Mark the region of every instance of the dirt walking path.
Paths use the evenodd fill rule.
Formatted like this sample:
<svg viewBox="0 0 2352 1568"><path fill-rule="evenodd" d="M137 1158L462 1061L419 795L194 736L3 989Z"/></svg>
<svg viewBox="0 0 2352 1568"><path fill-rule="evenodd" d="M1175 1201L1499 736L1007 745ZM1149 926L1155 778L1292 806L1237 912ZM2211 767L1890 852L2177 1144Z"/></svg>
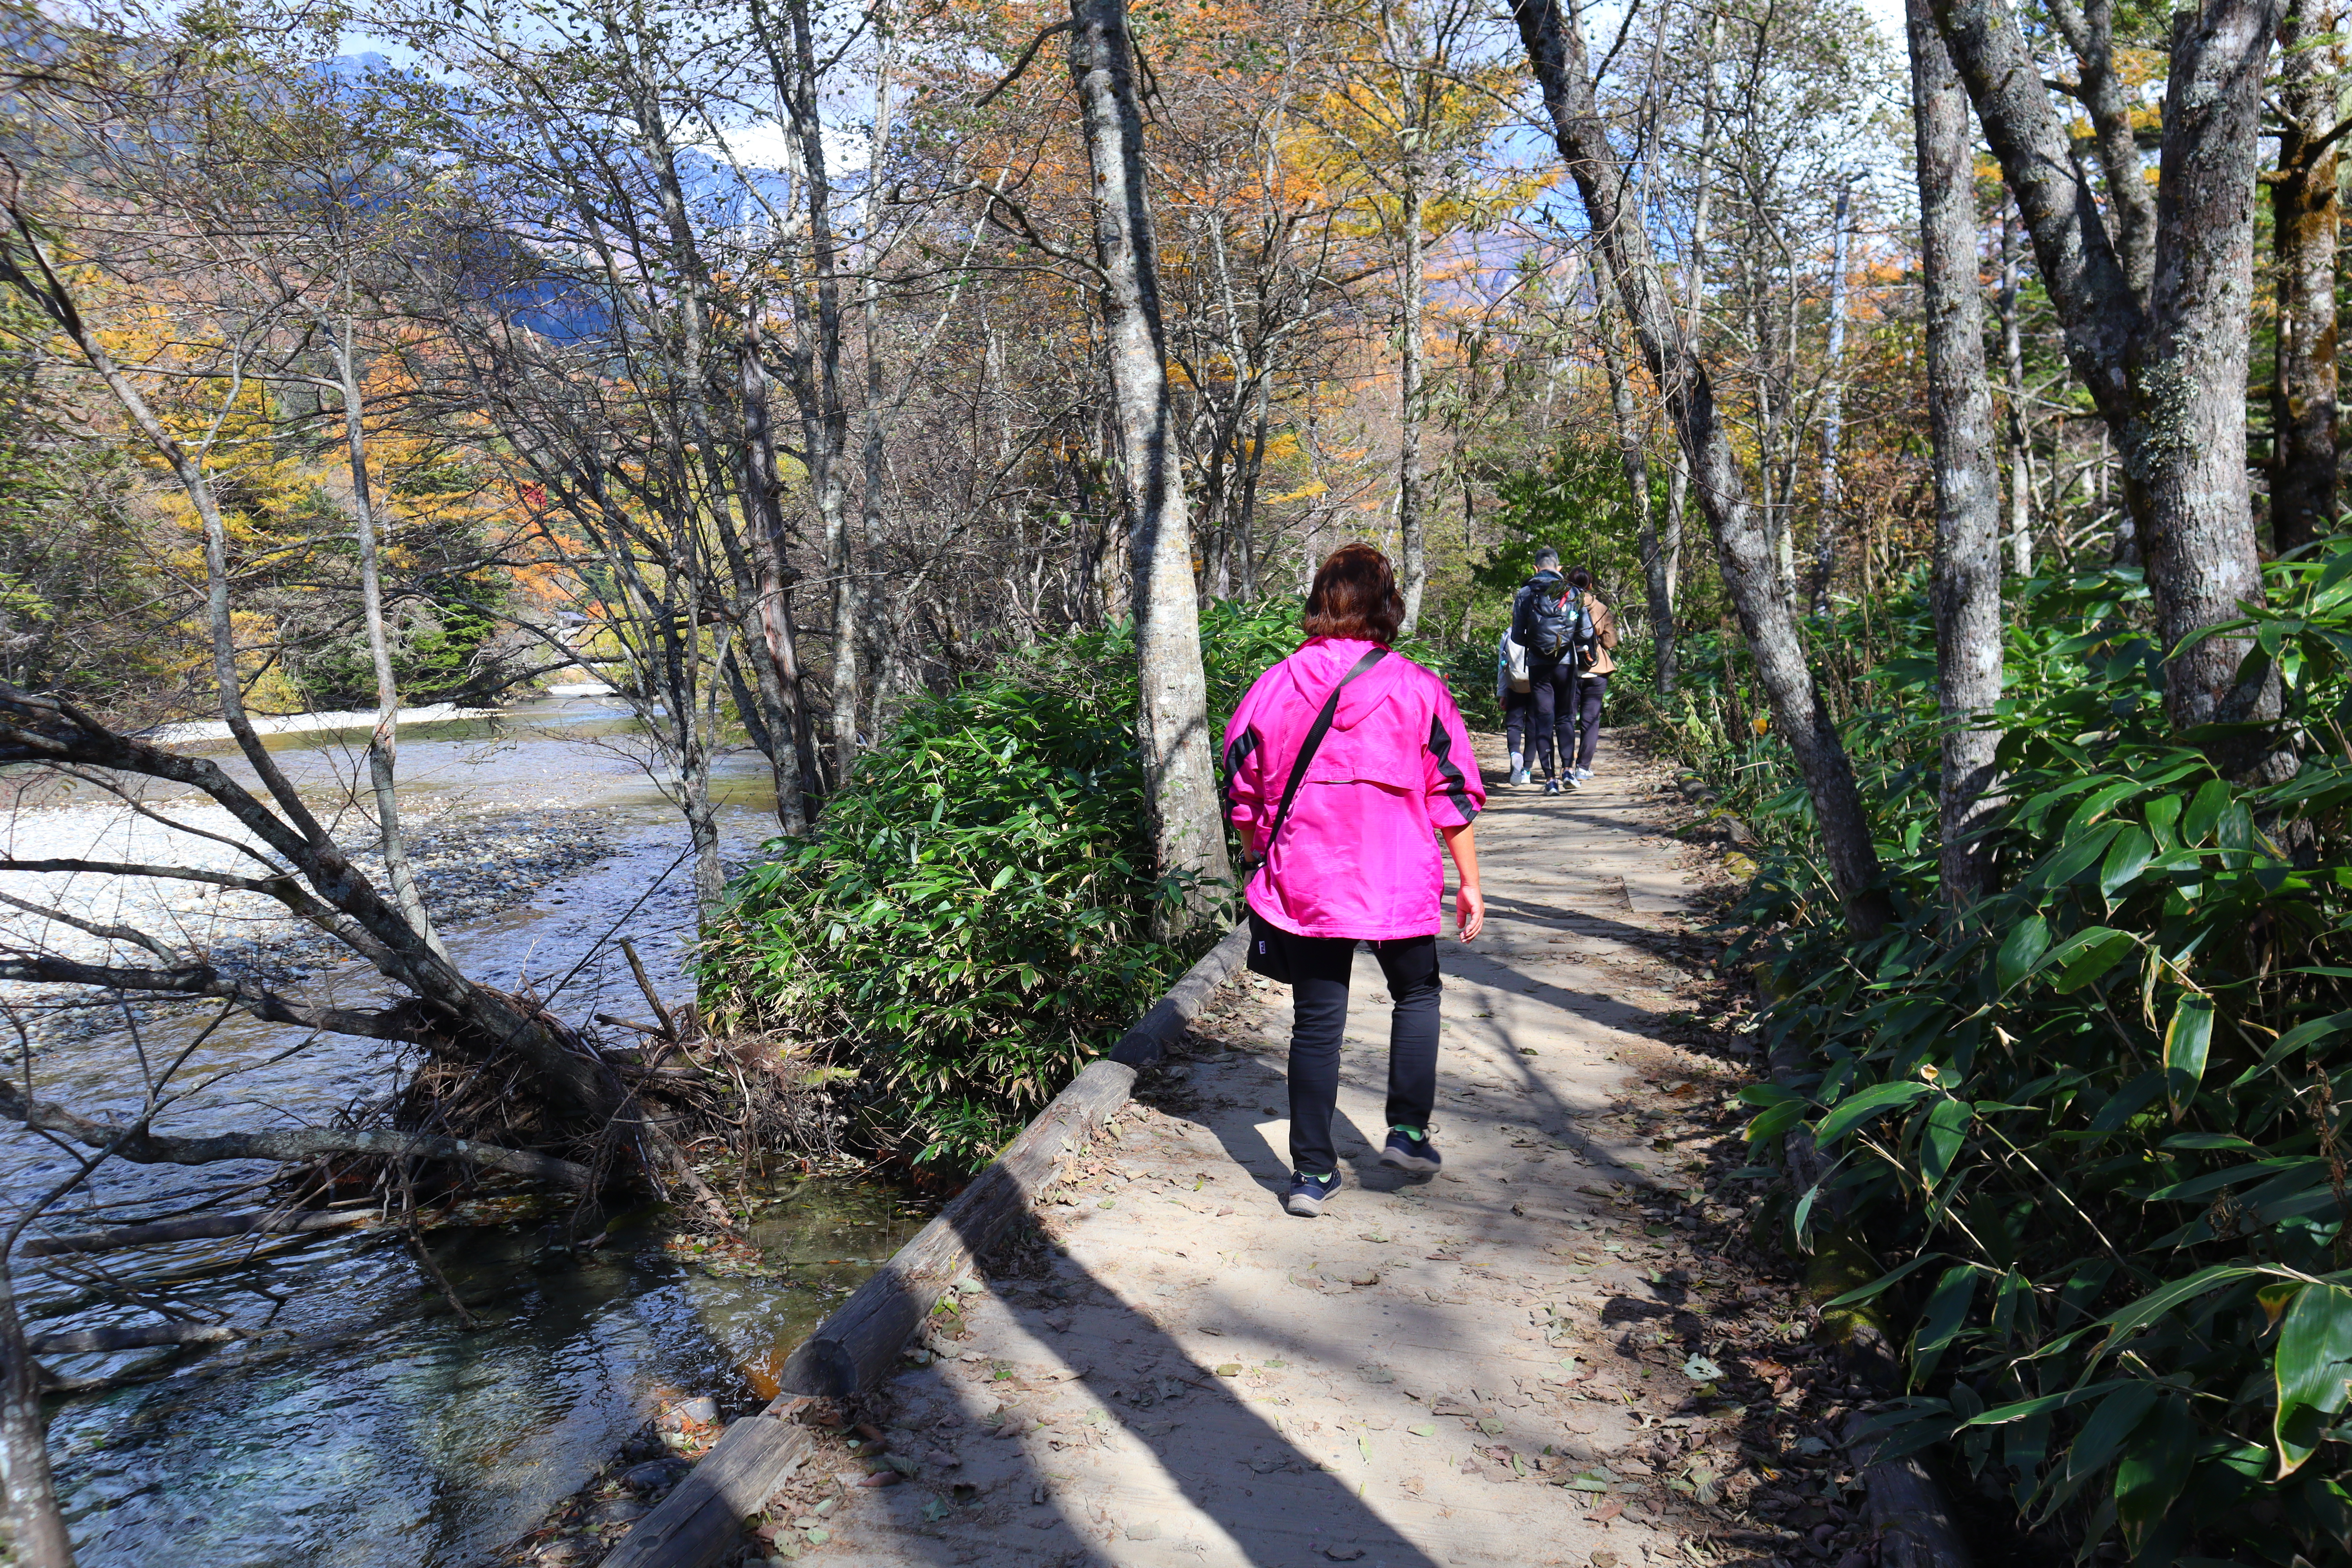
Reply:
<svg viewBox="0 0 2352 1568"><path fill-rule="evenodd" d="M1387 1002L1376 964L1360 956L1339 1120L1348 1188L1312 1222L1283 1214L1287 994L1247 975L1196 1029L1186 1051L1038 1206L1036 1227L935 1319L929 1351L861 1412L878 1441L808 1468L772 1507L761 1537L777 1558L873 1564L1420 1565L1870 1561L1853 1535L1820 1390L1802 1375L1804 1322L1787 1283L1763 1280L1737 1211L1702 1192L1748 1193L1728 1096L1741 1077L1724 1058L1685 1050L1707 983L1686 908L1706 855L1668 835L1686 816L1662 771L1610 750L1591 787L1560 799L1497 788L1478 828L1490 915L1485 937L1447 955L1437 1140L1448 1162L1439 1180L1414 1182L1380 1165Z"/></svg>

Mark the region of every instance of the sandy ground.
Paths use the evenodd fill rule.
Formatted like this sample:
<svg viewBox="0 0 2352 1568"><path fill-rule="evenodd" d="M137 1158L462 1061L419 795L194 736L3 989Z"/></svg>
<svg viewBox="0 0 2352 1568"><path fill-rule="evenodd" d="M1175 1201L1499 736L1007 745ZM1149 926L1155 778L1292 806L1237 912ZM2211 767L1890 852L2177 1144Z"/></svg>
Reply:
<svg viewBox="0 0 2352 1568"><path fill-rule="evenodd" d="M1284 1215L1287 993L1247 976L1195 1030L1189 1057L1149 1081L1127 1116L1038 1207L1038 1229L935 1320L931 1361L898 1376L869 1410L890 1457L811 1467L769 1510L774 1556L877 1564L1531 1564L1845 1559L1838 1477L1802 1471L1825 1445L1775 1413L1789 1372L1754 1348L1803 1336L1782 1294L1738 1259L1739 1184L1697 1179L1707 1151L1723 1171L1734 1074L1723 1059L1685 1050L1697 952L1684 935L1696 854L1668 836L1664 773L1604 753L1602 777L1566 798L1498 790L1479 826L1490 921L1478 943L1448 952L1437 1141L1448 1162L1439 1180L1413 1181L1379 1165L1387 1001L1372 958L1360 956L1339 1120L1348 1188L1312 1222ZM1800 1540L1731 1505L1769 1480L1791 1508ZM911 1484L853 1485L890 1462Z"/></svg>

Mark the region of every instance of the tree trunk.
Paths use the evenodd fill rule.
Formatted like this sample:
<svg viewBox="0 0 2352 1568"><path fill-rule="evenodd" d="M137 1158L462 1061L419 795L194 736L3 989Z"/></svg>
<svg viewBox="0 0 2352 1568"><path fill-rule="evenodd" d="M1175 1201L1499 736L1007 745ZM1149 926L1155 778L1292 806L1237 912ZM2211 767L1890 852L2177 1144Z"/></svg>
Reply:
<svg viewBox="0 0 2352 1568"><path fill-rule="evenodd" d="M1664 553L1660 545L1650 490L1650 476L1622 348L1604 295L1597 324L1612 402L1612 421L1622 467L1637 524L1639 547L1654 652L1655 689L1663 693L1672 690L1676 646L1673 590Z"/></svg>
<svg viewBox="0 0 2352 1568"><path fill-rule="evenodd" d="M792 385L802 416L804 460L824 546L834 621L831 680L835 785L845 780L856 754L860 598L847 519L846 465L848 418L841 375L842 328L838 247L833 225L833 198L820 110L820 79L810 0L785 0L790 54L780 51L761 0L753 0L752 15L778 96L786 110L807 240L808 295L794 312L796 333L790 359Z"/></svg>
<svg viewBox="0 0 2352 1568"><path fill-rule="evenodd" d="M2237 679L2248 638L2209 637L2186 648L2189 637L2263 602L2247 483L2243 400L2251 314L2252 208L2261 88L2277 0L2216 0L2176 18L2167 92L2152 272L2145 298L2135 291L2105 223L2097 192L2073 156L2069 124L2052 102L2034 54L2003 0L1936 0L1937 21L2034 243L2038 270L2059 312L2071 361L2118 445L2131 531L2117 548L2136 548L2146 568L2166 661L2166 713L2176 729L2277 718L2282 696L2273 668ZM2292 760L2233 736L2213 741L2214 756L2232 772L2273 772Z"/></svg>
<svg viewBox="0 0 2352 1568"><path fill-rule="evenodd" d="M2263 601L2247 469L2245 401L2252 292L2253 220L2261 90L2276 15L2276 0L2210 0L2202 16L2177 14L2165 109L2155 268L2149 289L2149 331L2135 348L2137 461L2148 477L2153 526L2141 544L2168 661L2167 708L2176 727L2278 717L2281 688L2273 668L2242 684L2238 674L2247 638L2209 638L2185 649L2188 637Z"/></svg>
<svg viewBox="0 0 2352 1568"><path fill-rule="evenodd" d="M1422 314L1424 286L1423 197L1418 151L1408 149L1404 162L1404 189L1401 217L1403 248L1399 310L1401 420L1398 507L1401 555L1399 577L1406 612L1398 635L1410 637L1417 627L1427 580L1423 483L1421 447L1424 353Z"/></svg>
<svg viewBox="0 0 2352 1568"><path fill-rule="evenodd" d="M2336 255L2339 225L2336 122L2341 49L2333 40L2342 18L2338 0L2289 0L2279 33L2281 142L2276 172L2265 177L2270 187L2277 295L2277 334L2271 402L2273 431L2270 500L2273 547L2282 553L2303 547L2335 528L2337 407Z"/></svg>
<svg viewBox="0 0 2352 1568"><path fill-rule="evenodd" d="M5 1256L0 1256L0 1503L5 1504L5 1538L19 1568L72 1568L75 1557L64 1520L57 1502L47 1447L39 1372L26 1343Z"/></svg>
<svg viewBox="0 0 2352 1568"><path fill-rule="evenodd" d="M2010 470L2009 493L2009 533L2012 553L2012 569L2021 578L2031 574L2032 563L2032 519L2031 448L2028 429L2019 302L2019 273L2015 221L2007 195L2002 198L2000 292L1998 301L2003 349L2007 407L2005 426ZM1948 57L1938 42L1938 58L1948 63Z"/></svg>
<svg viewBox="0 0 2352 1568"><path fill-rule="evenodd" d="M755 567L757 629L764 658L753 660L763 702L782 716L783 733L772 734L771 760L780 827L788 837L805 835L811 816L806 784L814 775L810 728L803 707L800 667L788 594L791 580L786 564L786 529L782 510L768 383L760 355L760 334L755 321L749 322L740 353L743 417L743 500L749 551Z"/></svg>
<svg viewBox="0 0 2352 1568"><path fill-rule="evenodd" d="M1133 47L1124 0L1072 0L1071 75L1078 95L1092 174L1096 248L1101 274L1109 377L1115 406L1121 485L1129 521L1129 563L1139 682L1139 732L1159 874L1196 879L1158 921L1170 936L1189 932L1213 916L1232 877L1213 770L1186 500L1179 468L1166 368L1154 233L1144 178L1143 136L1133 75Z"/></svg>
<svg viewBox="0 0 2352 1568"><path fill-rule="evenodd" d="M1833 212L1832 269L1827 346L1827 374L1821 435L1820 510L1811 598L1814 614L1826 617L1830 612L1829 592L1834 570L1836 541L1843 525L1843 497L1839 465L1842 441L1843 375L1848 303L1849 222L1853 179L1849 174L1841 184Z"/></svg>
<svg viewBox="0 0 2352 1568"><path fill-rule="evenodd" d="M446 953L429 920L408 857L399 822L395 782L399 697L383 616L379 543L367 464L363 396L357 372L353 323L348 313L331 328L344 416L348 465L352 485L354 520L364 631L370 651L376 698L376 714L366 757L377 817L379 844L394 904L434 952Z"/></svg>
<svg viewBox="0 0 2352 1568"><path fill-rule="evenodd" d="M1686 337L1659 277L1646 229L1623 203L1625 175L1595 104L1584 39L1573 14L1563 19L1557 0L1515 0L1515 18L1543 97L1557 145L1577 185L1585 214L1690 464L1699 500L1718 544L1726 583L1777 721L1806 781L1832 880L1857 935L1875 936L1888 916L1874 847L1850 764L1806 661L1785 596L1780 592L1769 540L1755 513L1713 395L1710 375Z"/></svg>
<svg viewBox="0 0 2352 1568"><path fill-rule="evenodd" d="M1990 856L1978 841L1990 814L1997 731L1969 723L1998 702L2002 674L1999 498L1977 258L1978 217L1968 104L1927 0L1906 0L1920 200L1927 378L1937 510L1933 588L1941 718L1940 854L1942 900L1948 923L1988 890Z"/></svg>

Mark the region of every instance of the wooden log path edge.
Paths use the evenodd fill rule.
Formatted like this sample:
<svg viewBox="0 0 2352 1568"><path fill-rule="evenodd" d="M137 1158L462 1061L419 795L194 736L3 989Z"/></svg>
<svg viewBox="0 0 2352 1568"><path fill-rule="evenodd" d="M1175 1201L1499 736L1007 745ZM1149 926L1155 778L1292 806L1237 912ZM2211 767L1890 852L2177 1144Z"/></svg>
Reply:
<svg viewBox="0 0 2352 1568"><path fill-rule="evenodd" d="M604 1568L705 1568L740 1542L743 1520L760 1510L814 1450L814 1433L796 1417L816 1399L843 1397L877 1385L888 1375L946 1289L1055 1177L1064 1162L1087 1146L1095 1131L1126 1103L1139 1072L1156 1064L1217 990L1244 964L1250 941L1245 921L1183 974L1103 1058L1089 1064L967 1187L816 1329L787 1362L781 1381L784 1391L759 1415L735 1421L682 1481L604 1558Z"/></svg>

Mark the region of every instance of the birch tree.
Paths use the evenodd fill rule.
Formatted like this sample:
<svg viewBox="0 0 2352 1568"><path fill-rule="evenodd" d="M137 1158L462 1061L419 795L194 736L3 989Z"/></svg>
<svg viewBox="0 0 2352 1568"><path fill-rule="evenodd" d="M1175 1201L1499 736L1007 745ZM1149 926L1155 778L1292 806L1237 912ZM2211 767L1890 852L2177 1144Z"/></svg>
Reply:
<svg viewBox="0 0 2352 1568"><path fill-rule="evenodd" d="M1139 733L1154 841L1161 875L1189 877L1181 901L1162 917L1170 935L1182 935L1205 921L1223 897L1216 883L1232 881L1213 762L1188 512L1167 375L1156 245L1134 73L1135 52L1124 0L1072 0L1067 65L1079 101L1092 186L1093 226L1119 466L1118 480L1129 522L1134 628L1139 679Z"/></svg>
<svg viewBox="0 0 2352 1568"><path fill-rule="evenodd" d="M1717 543L1726 588L1735 606L1778 725L1805 779L1832 883L1857 933L1874 935L1887 917L1877 858L1851 765L1809 667L1780 577L1771 541L1752 503L1717 400L1713 375L1690 341L1663 282L1641 214L1627 202L1628 175L1598 110L1580 19L1552 0L1515 0L1514 17L1543 100L1549 128L1579 193L1589 229L1691 467L1693 487Z"/></svg>

